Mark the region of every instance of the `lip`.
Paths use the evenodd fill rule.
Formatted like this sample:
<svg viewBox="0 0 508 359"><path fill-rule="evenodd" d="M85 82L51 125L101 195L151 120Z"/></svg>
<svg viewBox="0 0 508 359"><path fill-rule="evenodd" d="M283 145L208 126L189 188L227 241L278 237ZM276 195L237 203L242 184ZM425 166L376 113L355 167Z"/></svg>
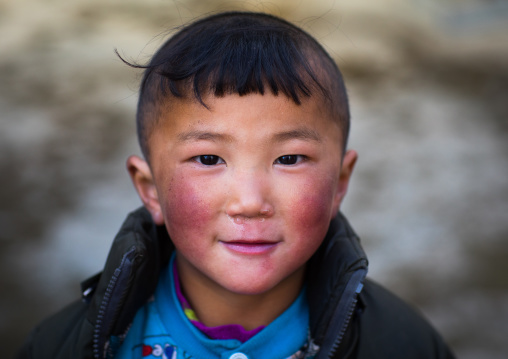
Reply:
<svg viewBox="0 0 508 359"><path fill-rule="evenodd" d="M235 253L249 255L261 255L266 254L270 252L275 249L279 242L272 242L261 240L235 240L231 241L221 241L221 244L225 246L229 250Z"/></svg>

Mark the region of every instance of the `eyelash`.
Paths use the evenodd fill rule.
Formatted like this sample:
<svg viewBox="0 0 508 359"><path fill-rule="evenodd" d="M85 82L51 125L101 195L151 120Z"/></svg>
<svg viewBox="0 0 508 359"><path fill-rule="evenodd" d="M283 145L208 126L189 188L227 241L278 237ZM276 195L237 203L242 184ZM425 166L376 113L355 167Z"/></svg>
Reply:
<svg viewBox="0 0 508 359"><path fill-rule="evenodd" d="M284 155L277 158L274 162L274 164L279 164L287 166L292 166L302 162L306 160L308 158L307 157L303 155L299 155L294 154L290 155ZM284 161L289 162L287 161L291 162L295 161L294 163L283 163Z"/></svg>
<svg viewBox="0 0 508 359"><path fill-rule="evenodd" d="M212 166L224 163L226 162L223 159L218 156L214 155L198 155L200 156L196 156L192 159L200 164L207 166ZM213 163L208 163L211 162Z"/></svg>
<svg viewBox="0 0 508 359"><path fill-rule="evenodd" d="M303 155L284 155L277 158L274 162L274 164L280 164L286 166L293 166L304 161L308 158ZM225 163L225 162L221 157L214 155L201 155L193 157L193 160L205 166L213 166ZM291 161L293 163L287 163Z"/></svg>

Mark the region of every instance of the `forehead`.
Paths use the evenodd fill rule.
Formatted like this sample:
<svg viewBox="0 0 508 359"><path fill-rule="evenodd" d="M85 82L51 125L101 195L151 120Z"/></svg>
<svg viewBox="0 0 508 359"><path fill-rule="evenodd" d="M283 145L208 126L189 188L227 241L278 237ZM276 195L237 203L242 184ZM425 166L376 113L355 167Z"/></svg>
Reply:
<svg viewBox="0 0 508 359"><path fill-rule="evenodd" d="M230 132L237 135L250 137L276 131L283 132L299 130L301 137L319 137L320 139L342 144L341 128L332 117L323 100L319 97L312 96L302 100L301 104L296 104L285 96L253 94L241 96L234 94L222 97L208 96L204 99L204 105L195 99L180 99L173 98L168 100L159 107L157 123L152 134L178 137L180 139L194 137L187 135L195 131L204 130L225 133Z"/></svg>

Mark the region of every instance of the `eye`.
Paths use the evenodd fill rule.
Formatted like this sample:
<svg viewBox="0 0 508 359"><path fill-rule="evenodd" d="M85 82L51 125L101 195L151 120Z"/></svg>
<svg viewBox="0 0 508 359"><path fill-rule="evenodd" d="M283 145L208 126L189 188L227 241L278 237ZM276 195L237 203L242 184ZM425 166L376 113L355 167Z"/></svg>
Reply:
<svg viewBox="0 0 508 359"><path fill-rule="evenodd" d="M276 159L274 163L284 165L294 165L304 160L305 158L305 156L301 155L283 155L285 156L280 156L280 157Z"/></svg>
<svg viewBox="0 0 508 359"><path fill-rule="evenodd" d="M213 166L218 164L225 163L223 159L218 156L214 155L201 155L193 158L195 161L206 166Z"/></svg>

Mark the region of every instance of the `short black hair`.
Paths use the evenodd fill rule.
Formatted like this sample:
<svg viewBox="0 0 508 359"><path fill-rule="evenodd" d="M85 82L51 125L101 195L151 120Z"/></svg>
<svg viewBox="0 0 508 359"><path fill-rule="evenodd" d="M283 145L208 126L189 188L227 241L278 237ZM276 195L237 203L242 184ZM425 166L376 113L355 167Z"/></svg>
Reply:
<svg viewBox="0 0 508 359"><path fill-rule="evenodd" d="M303 30L280 18L264 13L242 12L225 12L206 17L184 26L161 46L152 58L148 65L129 65L145 69L140 89L137 113L137 127L138 139L144 156L149 161L149 151L148 140L157 123L163 103L170 98L188 98L192 96L207 108L202 96L210 94L219 97L232 94L245 95L253 93L264 94L268 90L275 95L281 93L299 105L302 97L310 97L316 90L320 93L332 115L341 127L345 148L347 140L350 120L348 100L342 76L335 62L318 42Z"/></svg>

